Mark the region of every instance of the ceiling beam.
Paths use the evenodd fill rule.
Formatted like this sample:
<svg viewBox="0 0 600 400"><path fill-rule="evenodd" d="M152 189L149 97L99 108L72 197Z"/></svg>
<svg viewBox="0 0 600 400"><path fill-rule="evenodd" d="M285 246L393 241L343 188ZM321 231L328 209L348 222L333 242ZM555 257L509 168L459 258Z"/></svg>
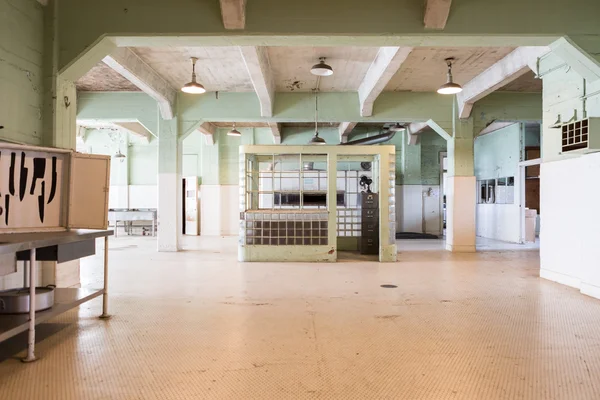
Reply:
<svg viewBox="0 0 600 400"><path fill-rule="evenodd" d="M239 48L253 85L260 102L261 116L270 118L273 114L273 110L275 91L275 83L268 56L267 47L245 46L240 46Z"/></svg>
<svg viewBox="0 0 600 400"><path fill-rule="evenodd" d="M159 107L162 118L166 120L171 120L174 116L174 111L176 96L176 91L155 71L140 59L134 52L127 48L120 46L103 59L103 62L127 79L158 102Z"/></svg>
<svg viewBox="0 0 600 400"><path fill-rule="evenodd" d="M519 122L511 121L493 121L478 133L478 136L484 135L506 127L515 124Z"/></svg>
<svg viewBox="0 0 600 400"><path fill-rule="evenodd" d="M470 116L474 103L493 92L514 80L531 70L535 70L538 57L548 52L550 48L541 46L539 47L519 47L481 73L470 81L463 85L463 91L457 94L457 98L459 109L459 118L467 118Z"/></svg>
<svg viewBox="0 0 600 400"><path fill-rule="evenodd" d="M153 135L142 125L136 122L113 122L114 125L126 131L143 139L145 139L146 143L149 143Z"/></svg>
<svg viewBox="0 0 600 400"><path fill-rule="evenodd" d="M429 124L426 122L412 122L414 123L410 123L407 127L407 130L409 133L414 135L420 133L427 128L429 128Z"/></svg>
<svg viewBox="0 0 600 400"><path fill-rule="evenodd" d="M274 144L281 144L281 137L282 123L270 122L268 124L271 130L272 131Z"/></svg>
<svg viewBox="0 0 600 400"><path fill-rule="evenodd" d="M445 28L450 11L452 0L425 0L424 27L430 29L434 29L441 30Z"/></svg>
<svg viewBox="0 0 600 400"><path fill-rule="evenodd" d="M225 29L245 29L245 20L246 14L245 10L246 4L246 0L220 0L220 4L223 23Z"/></svg>
<svg viewBox="0 0 600 400"><path fill-rule="evenodd" d="M354 128L357 124L357 122L343 122L339 124L339 128L340 142L343 143L347 143L349 135Z"/></svg>
<svg viewBox="0 0 600 400"><path fill-rule="evenodd" d="M360 115L364 117L372 115L374 102L383 90L392 77L397 72L412 50L412 47L381 47L369 68L359 87L358 91L360 106Z"/></svg>
<svg viewBox="0 0 600 400"><path fill-rule="evenodd" d="M215 143L215 137L216 129L215 125L214 125L209 122L203 122L197 129L199 132L203 134L205 141L206 145L214 145Z"/></svg>

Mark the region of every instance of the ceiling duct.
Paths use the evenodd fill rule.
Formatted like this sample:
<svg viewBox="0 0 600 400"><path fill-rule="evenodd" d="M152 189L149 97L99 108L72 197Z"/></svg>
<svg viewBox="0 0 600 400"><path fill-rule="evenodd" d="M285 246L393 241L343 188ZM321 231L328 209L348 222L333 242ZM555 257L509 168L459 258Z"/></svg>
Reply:
<svg viewBox="0 0 600 400"><path fill-rule="evenodd" d="M373 136L351 141L345 143L341 143L341 145L371 145L383 143L388 141L392 139L398 131L405 129L407 127L397 123L389 127L384 127L380 134Z"/></svg>

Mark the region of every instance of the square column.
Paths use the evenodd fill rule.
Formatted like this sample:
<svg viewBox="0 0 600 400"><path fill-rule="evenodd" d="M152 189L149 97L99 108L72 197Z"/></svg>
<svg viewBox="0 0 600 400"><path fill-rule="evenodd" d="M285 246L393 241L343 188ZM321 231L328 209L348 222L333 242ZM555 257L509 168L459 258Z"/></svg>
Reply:
<svg viewBox="0 0 600 400"><path fill-rule="evenodd" d="M475 252L476 236L476 180L474 174L474 152L473 147L474 139L473 118L463 120L454 120L453 136L448 142L447 148L448 158L448 176L446 184L447 213L446 218L446 249L453 252Z"/></svg>
<svg viewBox="0 0 600 400"><path fill-rule="evenodd" d="M177 119L167 120L160 119L159 124L158 151L158 218L157 241L158 251L179 251L179 237L181 233L182 219L182 191L181 174L182 152L181 142L178 138L178 126Z"/></svg>

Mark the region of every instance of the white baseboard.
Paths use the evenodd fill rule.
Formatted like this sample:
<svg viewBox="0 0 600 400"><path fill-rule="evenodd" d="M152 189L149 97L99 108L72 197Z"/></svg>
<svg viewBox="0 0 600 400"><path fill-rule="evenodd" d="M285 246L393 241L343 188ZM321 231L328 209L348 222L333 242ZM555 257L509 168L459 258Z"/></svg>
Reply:
<svg viewBox="0 0 600 400"><path fill-rule="evenodd" d="M581 280L575 277L574 277L545 269L540 269L540 277L545 279L569 286L575 288L579 289L581 286Z"/></svg>

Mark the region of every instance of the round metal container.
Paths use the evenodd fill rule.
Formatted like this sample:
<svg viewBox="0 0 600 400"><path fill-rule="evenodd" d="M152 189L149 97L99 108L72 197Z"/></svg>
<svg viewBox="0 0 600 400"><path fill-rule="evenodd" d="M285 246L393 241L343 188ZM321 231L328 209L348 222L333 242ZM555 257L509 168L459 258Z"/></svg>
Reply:
<svg viewBox="0 0 600 400"><path fill-rule="evenodd" d="M0 314L17 314L28 313L30 304L29 297L29 288L18 288L0 291ZM36 293L35 298L36 312L44 310L52 307L54 303L54 287L50 286L46 287L36 287L35 290Z"/></svg>

